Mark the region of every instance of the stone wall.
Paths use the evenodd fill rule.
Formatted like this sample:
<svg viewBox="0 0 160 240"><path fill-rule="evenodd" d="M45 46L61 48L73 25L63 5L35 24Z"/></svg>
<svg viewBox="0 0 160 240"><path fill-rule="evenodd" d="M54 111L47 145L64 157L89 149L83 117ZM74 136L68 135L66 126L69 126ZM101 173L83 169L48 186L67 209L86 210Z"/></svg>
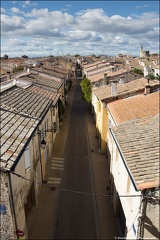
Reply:
<svg viewBox="0 0 160 240"><path fill-rule="evenodd" d="M10 201L9 194L9 188L8 175L1 172L0 173L1 188L0 195L1 205L5 205L6 209L6 213L5 214L1 214L0 217L1 226L0 231L0 235L1 239L6 240L10 239L14 239L16 238L15 235L13 220L13 215L11 211Z"/></svg>

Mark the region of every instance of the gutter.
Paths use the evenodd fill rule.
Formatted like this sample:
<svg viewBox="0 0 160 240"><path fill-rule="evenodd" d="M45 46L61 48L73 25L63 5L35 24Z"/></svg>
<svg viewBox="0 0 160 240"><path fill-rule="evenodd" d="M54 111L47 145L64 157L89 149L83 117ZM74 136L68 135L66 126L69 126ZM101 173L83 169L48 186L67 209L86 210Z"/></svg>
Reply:
<svg viewBox="0 0 160 240"><path fill-rule="evenodd" d="M35 134L35 133L37 130L39 126L42 122L46 115L46 114L49 110L53 102L54 101L51 101L48 106L45 110L42 116L40 121L39 121L37 125L28 139L22 149L18 156L13 165L10 169L9 172L13 172L24 152L30 141Z"/></svg>
<svg viewBox="0 0 160 240"><path fill-rule="evenodd" d="M136 191L138 192L139 190L137 187L132 174L130 170L127 165L125 158L122 152L119 144L118 141L117 141L112 129L110 127L109 130L114 140L114 142L115 142L121 157L127 171L129 175L133 185Z"/></svg>

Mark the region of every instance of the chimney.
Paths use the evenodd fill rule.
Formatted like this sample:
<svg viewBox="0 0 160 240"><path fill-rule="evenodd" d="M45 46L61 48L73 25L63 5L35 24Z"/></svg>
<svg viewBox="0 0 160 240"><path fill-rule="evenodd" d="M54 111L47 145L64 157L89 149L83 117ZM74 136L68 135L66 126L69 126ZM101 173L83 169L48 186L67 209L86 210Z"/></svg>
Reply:
<svg viewBox="0 0 160 240"><path fill-rule="evenodd" d="M150 94L151 90L151 87L149 83L149 78L147 78L147 83L145 84L145 88L144 95L146 95Z"/></svg>
<svg viewBox="0 0 160 240"><path fill-rule="evenodd" d="M113 66L111 69L111 72L114 72L115 68Z"/></svg>
<svg viewBox="0 0 160 240"><path fill-rule="evenodd" d="M113 80L111 84L111 96L113 96L117 95L117 81L115 80Z"/></svg>
<svg viewBox="0 0 160 240"><path fill-rule="evenodd" d="M107 73L104 73L104 85L108 85L109 83L109 81L107 77Z"/></svg>
<svg viewBox="0 0 160 240"><path fill-rule="evenodd" d="M119 82L121 84L125 83L124 82L124 76L121 76Z"/></svg>
<svg viewBox="0 0 160 240"><path fill-rule="evenodd" d="M11 80L11 73L9 72L7 72L7 80Z"/></svg>

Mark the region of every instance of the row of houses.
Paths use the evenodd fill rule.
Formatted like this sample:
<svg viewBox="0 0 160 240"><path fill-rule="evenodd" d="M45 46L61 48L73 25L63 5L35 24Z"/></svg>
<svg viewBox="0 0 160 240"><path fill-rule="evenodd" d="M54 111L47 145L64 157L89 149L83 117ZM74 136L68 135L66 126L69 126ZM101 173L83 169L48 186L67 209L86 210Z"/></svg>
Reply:
<svg viewBox="0 0 160 240"><path fill-rule="evenodd" d="M98 84L93 84L92 76L88 76L92 87L91 113L92 113L95 121L99 146L99 152L106 155L110 171L110 183L107 189L113 205L114 213L117 219L120 237L127 239L159 239L159 188L160 184L159 177L159 100L159 81L146 78L136 75L134 76L128 71L122 73L126 75L118 74L122 69L116 71L108 78L109 73L101 72L104 76L100 81L99 76L98 66L90 64L83 66L83 71L86 72L90 69L97 69L97 75L95 71L95 78L97 77Z"/></svg>
<svg viewBox="0 0 160 240"><path fill-rule="evenodd" d="M103 72L103 69L106 68L106 71L111 72L116 70L117 69L124 69L129 71L131 70L138 69L144 72L144 76L152 75L157 78L160 76L159 57L159 55L155 55L153 56L151 55L144 58L130 56L119 54L118 56L114 56L108 57L110 56L104 56L100 58L93 58L93 56L89 62L89 60L84 58L84 57L80 59L83 69L84 73L86 77L93 76L95 72L92 72L92 69L95 69L96 74L98 69L99 72ZM97 66L97 71L96 69Z"/></svg>
<svg viewBox="0 0 160 240"><path fill-rule="evenodd" d="M42 71L41 68L35 68L22 73L18 73L14 78L1 83L1 141L1 164L0 168L1 190L1 201L0 205L1 217L1 230L0 234L2 239L16 239L23 233L27 239L27 220L33 206L37 205L41 185L46 182L45 178L47 163L50 158L51 158L57 132L58 133L60 125L60 115L59 108L61 102L65 108L65 106L70 88L68 88L69 83L74 82L74 72L71 72L66 69L57 66L56 72L54 69L46 69Z"/></svg>

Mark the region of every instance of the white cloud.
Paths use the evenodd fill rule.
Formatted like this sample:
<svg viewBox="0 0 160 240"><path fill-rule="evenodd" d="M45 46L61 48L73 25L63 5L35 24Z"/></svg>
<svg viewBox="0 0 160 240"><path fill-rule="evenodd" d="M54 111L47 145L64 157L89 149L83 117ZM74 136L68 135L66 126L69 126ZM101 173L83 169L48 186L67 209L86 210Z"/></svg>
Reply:
<svg viewBox="0 0 160 240"><path fill-rule="evenodd" d="M119 36L117 36L113 39L113 43L118 44L126 43L126 42L123 37Z"/></svg>
<svg viewBox="0 0 160 240"><path fill-rule="evenodd" d="M30 6L37 6L37 3L35 2L31 2L30 0L26 0L26 1L22 3L22 7L25 8L26 8Z"/></svg>
<svg viewBox="0 0 160 240"><path fill-rule="evenodd" d="M47 51L57 51L56 49L63 48L64 52L89 51L93 51L99 52L106 51L111 51L111 49L116 49L112 52L120 50L131 49L135 46L135 48L143 42L148 43L149 48L154 42L154 49L157 45L158 50L158 37L159 15L153 12L145 13L141 15L134 15L126 17L117 14L110 17L101 8L84 10L77 12L74 17L70 14L59 11L49 11L48 8L40 9L33 8L30 12L24 14L20 9L15 7L10 10L15 15L3 14L1 16L1 23L2 27L1 32L3 38L6 37L7 41L3 43L3 49L11 51L9 46L17 46L19 50L24 51L23 45L25 47L26 51L38 54L43 53L47 53ZM24 2L28 7L31 3L31 1ZM23 14L23 17L18 16L18 14ZM12 49L14 54L16 47ZM26 40L30 37L30 41ZM129 48L125 48L128 44ZM135 51L139 51L139 48Z"/></svg>
<svg viewBox="0 0 160 240"><path fill-rule="evenodd" d="M1 9L0 12L2 13L6 13L6 10L4 8L0 8Z"/></svg>
<svg viewBox="0 0 160 240"><path fill-rule="evenodd" d="M111 19L117 20L124 19L125 19L125 18L119 15L114 15L110 17L112 18Z"/></svg>
<svg viewBox="0 0 160 240"><path fill-rule="evenodd" d="M1 17L1 33L3 37L3 34L8 34L13 33L14 35L14 31L17 30L24 29L24 26L25 22L23 18L16 16L10 16L12 17L5 15L2 14Z"/></svg>
<svg viewBox="0 0 160 240"><path fill-rule="evenodd" d="M19 9L15 7L13 7L11 8L11 12L12 12L16 14L26 14L24 12Z"/></svg>

